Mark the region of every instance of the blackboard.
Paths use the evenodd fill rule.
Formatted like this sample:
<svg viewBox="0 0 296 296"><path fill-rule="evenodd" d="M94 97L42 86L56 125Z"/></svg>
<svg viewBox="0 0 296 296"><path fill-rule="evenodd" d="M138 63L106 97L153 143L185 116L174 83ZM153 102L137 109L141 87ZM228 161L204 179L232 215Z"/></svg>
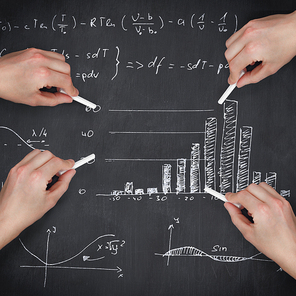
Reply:
<svg viewBox="0 0 296 296"><path fill-rule="evenodd" d="M100 111L94 112L77 103L53 107L31 107L0 100L0 150L1 160L0 183L4 182L10 169L34 148L47 149L59 157L77 160L92 153L96 153L96 161L78 169L69 189L54 208L0 251L0 279L1 295L241 295L294 295L296 286L293 279L246 241L231 222L222 202L203 192L205 184L222 191L243 189L250 182L266 181L273 186L295 206L295 120L295 59L276 74L255 85L247 86L233 92L223 107L216 102L227 87L228 67L224 57L225 43L228 37L250 20L276 13L290 13L296 8L292 1L218 1L214 0L128 1L75 0L71 1L11 1L3 0L0 11L0 55L31 47L63 53L71 67L73 81L81 95L99 106Z"/></svg>

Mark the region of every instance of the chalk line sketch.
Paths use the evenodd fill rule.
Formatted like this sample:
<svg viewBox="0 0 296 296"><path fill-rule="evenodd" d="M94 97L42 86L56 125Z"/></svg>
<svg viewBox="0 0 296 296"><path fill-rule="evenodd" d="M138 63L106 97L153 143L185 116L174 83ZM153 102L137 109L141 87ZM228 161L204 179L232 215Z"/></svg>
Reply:
<svg viewBox="0 0 296 296"><path fill-rule="evenodd" d="M12 129L6 126L0 126L0 129L9 131L10 132L17 136L21 141L23 143L18 143L17 146L20 147L24 144L33 150L37 148L35 146L34 148L33 144L36 145L41 146L45 148L49 146L50 145L46 142L47 132L46 128L42 127L39 132L39 130L32 129L32 132L31 137L33 137L26 140L25 140L15 131ZM8 146L10 144L8 143L4 143L4 146ZM45 149L38 148L39 149L42 151Z"/></svg>
<svg viewBox="0 0 296 296"><path fill-rule="evenodd" d="M240 129L239 154L238 152L238 166L237 179L236 190L237 192L247 188L248 185L250 184L249 179L249 170L250 164L251 148L252 138L253 128L249 126L245 126Z"/></svg>
<svg viewBox="0 0 296 296"><path fill-rule="evenodd" d="M16 135L22 142L30 148L34 150L35 149L32 145L27 142L16 132L10 128L5 126L0 126L0 129L4 129L9 131Z"/></svg>
<svg viewBox="0 0 296 296"><path fill-rule="evenodd" d="M212 189L216 190L216 154L217 132L217 119L214 117L210 117L212 118L208 118L205 122L205 129L204 150L204 156L205 162L204 166L205 170L205 186Z"/></svg>
<svg viewBox="0 0 296 296"><path fill-rule="evenodd" d="M220 158L220 172L219 170L220 178L220 191L223 195L227 192L234 192L234 172L235 154L236 132L237 127L238 107L238 102L234 101L226 100L223 105L224 115L224 121L223 125L222 138Z"/></svg>
<svg viewBox="0 0 296 296"><path fill-rule="evenodd" d="M221 193L240 191L247 188L251 183L260 184L262 177L262 172L254 171L250 173L253 131L253 126L245 125L238 127L238 101L232 100L226 100L223 105L223 113L222 134L220 152L220 156L216 156L217 148L218 122L216 117L205 117L204 126L204 131L132 131L128 130L116 131L108 131L111 136L122 135L127 135L131 137L134 135L163 135L203 135L203 140L199 138L199 142L195 139L191 143L190 156L186 157L182 156L177 158L106 158L105 161L111 163L119 161L124 162L164 162L160 165L161 175L161 179L156 186L147 188L137 188L136 182L132 181L134 190L113 189L108 193L97 193L96 196L108 196L112 201L121 199L122 196L126 196L129 200L133 194L137 201L139 196L149 196L149 200L154 193L157 198L164 194L163 200L167 200L167 195L177 195L178 199L182 195L198 195L204 197L205 193L203 189L205 186L215 190L218 184ZM214 109L194 110L176 110L126 109L120 110L111 108L108 112L167 113L210 112ZM275 189L277 182L277 172L268 172L264 181ZM287 189L281 191L288 197ZM216 166L220 160L220 165L217 171ZM237 134L238 128L240 132L238 139ZM235 168L238 169L235 175Z"/></svg>
<svg viewBox="0 0 296 296"><path fill-rule="evenodd" d="M172 240L174 225L172 224L168 226L169 236L168 245L168 249L164 254L159 253L155 253L156 256L161 256L167 259L167 266L169 266L170 258L173 257L206 257L214 261L225 263L236 263L250 260L254 261L269 262L275 262L269 259L257 258L263 253L259 252L249 257L243 256L239 256L215 254L210 254L196 247L192 246L184 246L172 248Z"/></svg>
<svg viewBox="0 0 296 296"><path fill-rule="evenodd" d="M43 286L46 287L47 280L48 274L48 269L63 269L67 270L71 269L80 270L107 271L117 272L118 278L123 276L122 270L119 266L111 267L103 267L99 266L95 267L91 266L64 266L63 264L71 261L76 258L80 258L85 263L103 260L107 256L103 256L96 254L95 258L93 258L86 252L90 247L97 244L97 248L96 252L102 252L103 250L107 250L107 253L114 256L118 254L119 248L123 248L125 244L125 240L116 239L114 234L106 234L99 236L88 244L78 252L72 256L68 258L58 262L50 263L48 259L49 257L49 248L50 236L56 232L56 228L54 225L52 228L47 230L46 248L45 255L45 261L28 249L20 238L19 239L20 242L25 251L40 262L43 264L41 265L21 265L20 268L25 268L44 269L44 281Z"/></svg>

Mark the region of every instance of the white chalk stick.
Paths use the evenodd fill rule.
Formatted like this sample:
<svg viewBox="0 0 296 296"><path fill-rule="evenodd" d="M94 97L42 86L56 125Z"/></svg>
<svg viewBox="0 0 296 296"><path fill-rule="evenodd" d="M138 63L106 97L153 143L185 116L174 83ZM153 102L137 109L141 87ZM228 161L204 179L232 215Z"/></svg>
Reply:
<svg viewBox="0 0 296 296"><path fill-rule="evenodd" d="M76 169L81 166L85 164L90 161L95 159L95 154L92 154L88 156L83 158L84 159L78 160L80 161L75 162L74 167L73 165L72 169ZM67 170L63 171L59 171L59 175L60 175L64 174Z"/></svg>
<svg viewBox="0 0 296 296"><path fill-rule="evenodd" d="M236 82L235 84L229 85L229 86L223 94L218 101L219 104L223 104L224 102L234 89L236 88L237 84ZM239 78L240 79L245 73L245 71L241 71Z"/></svg>
<svg viewBox="0 0 296 296"><path fill-rule="evenodd" d="M206 186L204 189L204 191L208 193L225 202L229 202L225 197L224 195ZM233 203L236 207L240 208L243 207L239 204L235 203Z"/></svg>
<svg viewBox="0 0 296 296"><path fill-rule="evenodd" d="M98 106L97 105L79 96L71 96L73 100L82 104L92 109L94 109ZM60 91L60 92L68 95L62 88Z"/></svg>

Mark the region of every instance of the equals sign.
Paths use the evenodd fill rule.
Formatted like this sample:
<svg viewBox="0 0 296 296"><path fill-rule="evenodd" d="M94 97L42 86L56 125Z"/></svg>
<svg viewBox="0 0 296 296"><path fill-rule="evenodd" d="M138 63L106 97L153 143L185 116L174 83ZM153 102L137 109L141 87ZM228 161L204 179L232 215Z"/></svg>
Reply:
<svg viewBox="0 0 296 296"><path fill-rule="evenodd" d="M128 66L127 64L126 68L135 68L133 66L133 62L128 62Z"/></svg>
<svg viewBox="0 0 296 296"><path fill-rule="evenodd" d="M76 78L80 78L81 74L80 76L80 73L76 73Z"/></svg>
<svg viewBox="0 0 296 296"><path fill-rule="evenodd" d="M169 64L169 69L173 69L175 65L176 64Z"/></svg>

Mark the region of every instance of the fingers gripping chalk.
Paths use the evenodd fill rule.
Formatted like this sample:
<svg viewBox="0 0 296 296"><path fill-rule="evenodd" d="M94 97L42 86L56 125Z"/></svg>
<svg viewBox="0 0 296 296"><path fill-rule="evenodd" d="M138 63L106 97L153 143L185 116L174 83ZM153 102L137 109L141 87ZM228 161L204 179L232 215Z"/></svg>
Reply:
<svg viewBox="0 0 296 296"><path fill-rule="evenodd" d="M72 168L72 169L76 169L81 166L89 162L90 161L95 159L95 154L92 154L76 162L75 163L73 167ZM64 174L67 170L63 171L59 171L59 175L60 175Z"/></svg>
<svg viewBox="0 0 296 296"><path fill-rule="evenodd" d="M224 195L206 186L204 189L204 191L212 195L221 200L225 202L229 202L225 197ZM233 203L236 207L240 208L243 207L239 204Z"/></svg>
<svg viewBox="0 0 296 296"><path fill-rule="evenodd" d="M92 109L94 109L98 106L97 105L79 96L74 96L76 97L71 96L73 100L82 104ZM60 91L60 92L68 95L62 88Z"/></svg>
<svg viewBox="0 0 296 296"><path fill-rule="evenodd" d="M229 86L218 101L219 104L223 104L224 102L231 93L235 88L237 85L237 83L230 85ZM239 78L240 79L245 73L245 71L241 71Z"/></svg>

